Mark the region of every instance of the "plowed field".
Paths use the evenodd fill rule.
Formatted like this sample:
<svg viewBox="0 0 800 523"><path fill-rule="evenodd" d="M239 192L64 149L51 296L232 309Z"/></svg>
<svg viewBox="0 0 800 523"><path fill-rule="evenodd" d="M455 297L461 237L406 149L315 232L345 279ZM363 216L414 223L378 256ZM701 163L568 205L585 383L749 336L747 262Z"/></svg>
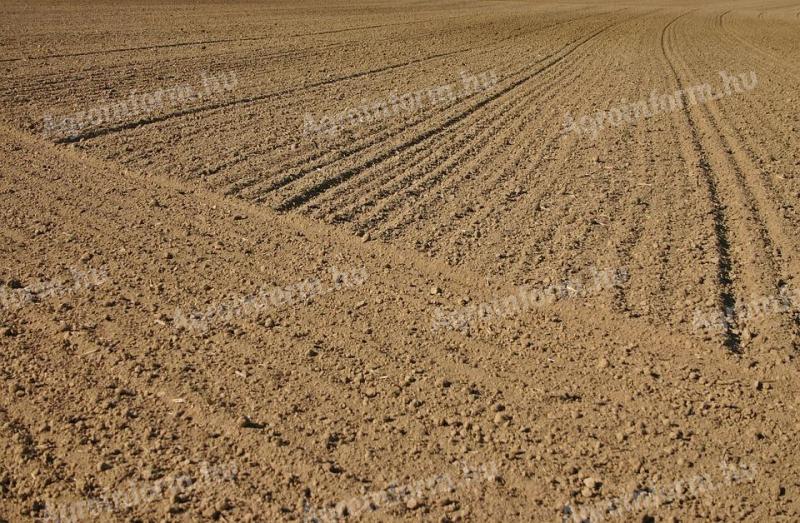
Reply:
<svg viewBox="0 0 800 523"><path fill-rule="evenodd" d="M0 521L800 521L800 368L800 115L800 5L775 0L706 2L363 1L187 2L55 2L7 0L0 10Z"/></svg>

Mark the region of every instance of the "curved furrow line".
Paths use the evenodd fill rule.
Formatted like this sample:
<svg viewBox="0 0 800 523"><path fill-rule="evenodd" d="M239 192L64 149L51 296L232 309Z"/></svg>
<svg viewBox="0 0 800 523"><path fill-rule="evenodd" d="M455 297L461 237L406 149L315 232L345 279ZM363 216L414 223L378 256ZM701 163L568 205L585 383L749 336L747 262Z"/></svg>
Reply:
<svg viewBox="0 0 800 523"><path fill-rule="evenodd" d="M662 303L663 310L657 309L649 313L657 315L662 323L676 325L692 323L691 312L686 305L686 297L697 299L702 303L702 297L719 293L713 277L707 278L704 270L701 278L697 278L697 265L691 261L687 262L686 253L695 251L709 240L711 244L718 244L720 239L716 235L717 227L722 224L715 221L717 216L714 200L709 197L708 184L702 185L700 177L690 178L683 174L686 161L683 157L691 157L691 143L682 146L681 140L670 140L671 148L680 152L678 158L682 164L676 171L661 173L670 177L669 183L653 178L653 186L659 187L659 194L654 198L653 205L662 204L661 212L648 213L647 220L649 231L643 231L638 249L642 257L648 252L658 249L658 280L661 293L666 293L672 288L672 301ZM670 138L679 136L687 130L682 120L678 118L671 117L667 119L671 131ZM707 264L711 267L710 276L717 276L718 264L712 261ZM666 227L661 218L664 214L669 218ZM714 217L714 221L707 220L708 215ZM700 261L706 261L699 253ZM685 203L691 201L691 206ZM632 309L634 304L629 302Z"/></svg>
<svg viewBox="0 0 800 523"><path fill-rule="evenodd" d="M272 142L268 148L262 147L246 152L233 160L227 160L216 166L202 168L199 172L204 178L204 183L215 190L223 190L226 194L235 195L245 190L269 180L273 175L243 173L229 170L249 158L254 154L269 154L277 150L281 151L277 159L267 159L270 166L278 164L278 168L272 171L278 173L295 168L303 169L309 172L342 159L370 145L381 142L385 137L391 136L391 130L383 128L380 136L370 136L366 144L357 142L355 147L344 137L338 140L342 141L341 147L347 147L342 152L338 148L330 152L327 148L324 152L314 151L309 158L296 153L296 139L290 139L277 143ZM514 33L492 43L476 48L481 50L477 56L501 50L500 44L508 40L525 38L528 34L540 32L546 28L558 26L577 20L598 16L592 14L559 21L548 25L531 27L528 22L515 29ZM307 173L292 173L297 177ZM270 187L277 183L272 181ZM380 122L376 127L384 125ZM252 190L259 191L258 187ZM248 171L254 170L248 167ZM420 120L424 118L424 113Z"/></svg>
<svg viewBox="0 0 800 523"><path fill-rule="evenodd" d="M796 246L783 230L781 220L777 216L759 184L753 184L748 173L758 170L749 157L735 135L721 118L716 104L702 104L697 111L701 117L698 122L702 130L707 130L711 143L707 140L705 145L710 145L711 158L723 167L717 170L722 173L730 173L731 180L724 185L725 189L736 188L736 193L733 197L738 211L746 215L741 227L746 233L747 248L751 254L751 258L745 266L749 272L745 275L754 279L757 291L773 296L777 295L793 270L787 267L784 253L796 253ZM794 328L794 319L782 314L777 318L764 318L762 324L773 325L777 322L781 331ZM691 68L680 58L686 76L693 76ZM739 327L744 329L745 319L738 319ZM759 248L754 250L752 244L755 240ZM754 262L756 257L760 258L760 263Z"/></svg>
<svg viewBox="0 0 800 523"><path fill-rule="evenodd" d="M511 165L503 168L501 175L489 180L494 188L485 190L485 194L500 193L506 196L494 206L487 206L476 192L482 186L470 187L473 191L471 195L459 195L458 209L453 209L454 200L449 204L445 203L441 210L427 210L453 217L447 222L436 226L425 243L426 251L433 253L444 251L443 241L449 241L459 244L469 243L472 238L474 243L481 245L477 238L481 238L480 229L486 224L492 222L491 216L501 216L502 211L513 212L514 206L519 203L519 190L523 187L518 178L514 177L514 169L521 167L526 159L525 155L517 154L508 161ZM546 162L553 163L552 153L558 149L557 145L562 139L561 132L555 132L546 139L536 153L537 159L529 169L537 169ZM403 218L396 223L386 224L383 234L388 237L401 237L412 232L413 215L410 208ZM464 178L469 182L475 180L475 186L479 179L471 178L469 174ZM459 260L452 258L455 254L451 252L449 262L454 263ZM520 236L525 236L528 231L519 231ZM458 235L454 241L450 235L454 233ZM500 190L495 189L501 184L505 187ZM524 240L520 238L520 244L525 244ZM557 124L552 128L559 129ZM432 200L431 206L436 203ZM460 232L454 232L460 228ZM527 177L526 182L531 180Z"/></svg>
<svg viewBox="0 0 800 523"><path fill-rule="evenodd" d="M553 66L571 54L574 50L616 24L616 23L600 29L582 40L568 51L549 63L531 72L528 76L514 82L509 86L457 115L450 118L442 124L412 138L406 141L399 146L374 158L369 159L358 166L340 173L331 178L326 179L304 190L299 194L291 197L276 207L281 212L294 209L306 203L318 195L356 175L375 164L383 162L394 154L400 153L416 145L426 141L437 134L461 121L490 103L507 94L537 75Z"/></svg>
<svg viewBox="0 0 800 523"><path fill-rule="evenodd" d="M470 103L474 104L476 99L478 104L481 104L486 98L481 99L481 96L485 96L485 92L479 92L474 96L475 100L471 98L466 99L466 103L459 103L453 104L449 107L450 111L439 114L433 113L440 118L446 118L461 114L465 111L469 111ZM500 83L507 81L511 81L516 77L525 74L525 71L536 65L547 61L570 46L574 42L563 45L558 51L533 64L521 67L506 76ZM411 126L407 125L398 132L414 132L414 136L427 131L430 124L430 118L420 118L414 122L424 125L420 130L414 130ZM273 190L274 185L270 185L269 191L262 191L256 201L261 203L270 197L280 202L280 196L272 196L268 193ZM426 157L434 153L431 148L425 148L420 144L414 144L416 148L420 149L423 155ZM290 183L300 179L295 175L289 175L293 178L286 183L283 179L276 182L281 188ZM386 152L380 150L385 145L381 139L372 155L378 155ZM312 172L320 169L306 169L303 173ZM399 133L393 133L395 139ZM498 87L494 87L495 92Z"/></svg>
<svg viewBox="0 0 800 523"><path fill-rule="evenodd" d="M719 122L713 115L717 105L713 104L700 104L697 110L700 117L696 120L700 129L708 138L704 143L718 172L730 174L722 188L728 190L735 187L738 191L731 196L736 205L731 207L746 216L741 222L741 228L745 233L747 239L740 243L739 247L744 244L753 252L749 265L741 264L742 268L746 268L760 290L772 293L777 292L781 279L780 259L775 250L774 228L770 231L769 220L765 218L763 211L748 182L746 174L741 165L741 151L734 151L735 145L730 136L721 127ZM687 63L676 53L676 62L681 63L685 76L698 80ZM751 262L760 255L768 267L757 266ZM758 249L753 249L751 244L754 240L760 244Z"/></svg>
<svg viewBox="0 0 800 523"><path fill-rule="evenodd" d="M364 210L384 203L390 199L409 197L402 188L408 188L412 181L418 179L416 173L421 172L423 177L428 173L435 175L443 169L452 170L454 164L474 150L478 150L485 154L494 148L488 147L485 142L495 140L500 136L499 131L506 128L508 122L517 120L519 114L526 114L528 103L543 93L547 94L553 92L553 88L564 83L563 77L570 69L566 68L557 74L544 80L540 87L532 87L529 92L505 101L502 106L496 109L500 116L481 128L478 135L472 136L465 129L461 132L451 131L458 137L455 141L442 139L448 146L448 152L438 153L438 148L432 145L423 149L424 157L411 157L397 166L386 166L384 176L378 177L372 175L362 176L327 193L317 203L328 203L338 221L350 221ZM526 118L517 122L516 127L520 127L534 117L534 113L527 113ZM570 78L577 78L580 73L575 66ZM372 229L372 225L360 225L357 230ZM418 193L419 186L408 189ZM469 127L468 122L458 128ZM316 214L325 213L324 209ZM403 163L410 167L403 168ZM386 198L383 202L377 201Z"/></svg>
<svg viewBox="0 0 800 523"><path fill-rule="evenodd" d="M530 214L530 220L534 220L532 226L518 232L525 237L519 243L524 247L508 273L520 279L530 273L530 261L536 254L537 248L550 243L561 224L557 218L553 218L547 225L537 222L538 217L553 212L547 208L546 198L564 190L557 188L564 182L556 176L546 176L543 171L549 172L548 164L557 170L558 166L569 164L569 156L579 150L581 144L586 138L563 132L563 126L559 125L538 153L536 158L525 167L524 173L528 173L525 178L526 194L517 202L502 201L499 208L485 206L481 212L468 213L471 220L469 226L464 228L478 233L481 225L490 221L491 216L500 216L505 212ZM580 106L572 108L575 115L588 114L592 105L592 97L583 95L580 99L584 101ZM614 53L600 53L607 57L606 64L612 59Z"/></svg>
<svg viewBox="0 0 800 523"><path fill-rule="evenodd" d="M637 186L647 188L635 199L629 194L629 205L648 211L633 214L634 221L627 239L629 243L620 240L618 247L624 254L608 266L619 267L631 264L641 264L645 269L628 268L633 280L614 291L619 312L634 311L633 315L642 315L661 324L679 324L692 320L686 305L686 298L707 295L710 286L704 277L697 279L695 263L687 263L686 254L694 250L693 238L705 239L710 228L705 219L710 213L710 208L702 210L706 197L699 189L699 184L684 175L683 159L668 154L666 158L657 161L650 155L659 150L654 138L660 139L658 145L669 151L681 151L681 142L675 138L683 132L675 118L657 116L643 120L641 126L636 126L637 136L622 136L621 142L635 145L637 151L645 144L643 155L633 153L639 166L636 171L650 174L648 182ZM640 42L641 48L660 47L660 32L662 25L659 20L659 25L641 32L652 36ZM605 236L600 236L601 228L594 228L592 232L596 239L594 249L589 245L586 250L602 251ZM652 62L646 63L647 68L663 70L665 63L664 55L655 55ZM610 222L616 222L615 216L625 216L625 205L608 210L607 217ZM644 302L634 303L631 299L637 292L646 296ZM649 93L652 87L640 82L641 89L636 93ZM637 275L656 274L656 278L641 278ZM662 125L667 125L671 132L661 133ZM649 310L641 310L641 303ZM612 235L615 228L609 226Z"/></svg>
<svg viewBox="0 0 800 523"><path fill-rule="evenodd" d="M256 188L260 194L271 191L283 186L288 182L292 182L303 177L310 173L320 169L323 165L311 165L300 172L287 175L283 178L285 179L270 183L267 189ZM443 112L436 108L430 108L430 111L426 111L416 120L411 125L405 124L399 131L389 130L384 131L387 137L394 137L399 132L403 132L413 125L427 120L427 112L437 114ZM380 144L384 141L382 136L376 139L368 137L369 145ZM346 159L353 154L348 152L344 156L340 154L331 162L324 164L329 165L341 159ZM527 68L523 67L507 77L511 77L522 72ZM459 101L447 107L449 108L456 107L463 103ZM467 102L472 98L470 96L462 101ZM365 149L362 147L358 147L359 152ZM563 22L559 24L550 24L553 25L561 25L568 22ZM339 151L333 151L334 155ZM479 94L474 97L478 98Z"/></svg>
<svg viewBox="0 0 800 523"><path fill-rule="evenodd" d="M278 166L269 174L260 173L242 178L233 173L213 182L213 187L229 195L240 195L244 191L261 183L265 183L276 175L294 169L300 169L300 172L284 176L285 181L291 181L325 166L330 165L362 151L371 146L382 142L396 132L391 128L385 127L385 121L377 124L368 124L365 130L368 134L375 127L374 133L366 135L353 142L344 138L337 138L338 142L326 143L323 152L314 151L311 155L299 157L294 148L297 139L291 138L276 144L271 144L271 150L282 149L282 155L278 158L269 161ZM490 47L513 38L525 38L526 34L505 37L489 45L472 48L481 50L477 56L495 51ZM429 107L417 113L415 120L405 126L414 125L426 119L428 112L442 109ZM281 180L269 182L268 186L273 190L282 184ZM465 101L459 100L446 106L445 109ZM222 168L215 168L214 173L221 172ZM229 167L235 164L221 167ZM247 198L246 194L241 196Z"/></svg>
<svg viewBox="0 0 800 523"><path fill-rule="evenodd" d="M510 193L515 185L519 183L513 176L525 157L530 151L525 147L515 147L519 152L514 156L512 168L502 169L500 174L493 179L489 188L480 187L481 191L487 193L496 193L500 184L506 184L505 188L498 192L505 193ZM538 166L549 155L544 151L549 151L556 142L565 141L568 149L579 143L579 139L569 140L563 131L563 125L558 122L551 128L558 130L544 143L544 148L540 152L538 161L534 166L534 171ZM505 212L513 212L514 204L507 199L500 201L499 208L488 208L474 218L477 223L487 220L491 214L501 215ZM607 69L614 58L613 54L598 52L606 58L602 63L596 62L596 58L590 53L586 56L595 60L594 66L602 71ZM581 91L581 97L584 101L581 107L568 112L575 114L582 114L589 110L591 99L585 92ZM556 121L564 116L558 111L553 111ZM579 90L585 90L585 85L578 84ZM581 71L585 75L591 75L591 71ZM467 211L463 218L469 217L472 213ZM448 223L455 226L459 223L452 221ZM564 152L569 154L569 149Z"/></svg>
<svg viewBox="0 0 800 523"><path fill-rule="evenodd" d="M723 117L723 104L703 104L701 108L707 117L708 122L723 149L728 153L728 160L735 173L738 184L758 216L757 220L767 242L772 244L776 238L782 245L781 252L787 255L799 252L798 247L793 238L786 234L785 230L792 230L791 224L787 227L782 218L775 210L769 197L769 188L763 185L770 184L752 158L756 154L745 144L746 140L739 129L730 123L729 119ZM782 194L776 201L780 202L785 198ZM757 176L747 176L747 173L757 173ZM684 66L686 70L690 72L689 68Z"/></svg>
<svg viewBox="0 0 800 523"><path fill-rule="evenodd" d="M748 127L734 125L734 117L730 116L725 104L712 104L704 108L711 127L716 130L720 144L728 154L727 159L737 177L737 181L751 211L765 247L766 260L773 272L773 286L769 294L775 296L779 294L782 287L800 272L800 265L797 260L798 244L791 232L797 229L796 224L777 210L784 208L784 202L788 199L792 199L791 191L778 191L767 173L753 160L760 157L756 151L763 148L752 140L745 137L739 127ZM800 319L788 311L776 318L780 330L791 333L791 343L797 348L797 340L800 336ZM749 110L747 116L754 115L763 126L761 136L764 130L772 127L763 117L763 112ZM773 135L777 137L781 134L773 130ZM752 103L750 107L764 104L760 102L758 104ZM778 154L785 153L783 149Z"/></svg>
<svg viewBox="0 0 800 523"><path fill-rule="evenodd" d="M732 278L733 265L731 247L730 218L720 195L720 184L709 163L708 154L703 145L699 128L690 110L684 106L682 112L689 130L691 143L690 153L694 158L694 166L700 173L700 177L704 180L712 209L718 259L717 270L718 294L718 308L723 315L728 310L734 310L737 299ZM663 27L661 34L661 49L679 89L684 89L685 85L677 69L677 60L668 43L674 23L693 11L687 11L675 17ZM726 345L732 352L739 352L741 340L739 332L736 327L736 316L730 315L729 321L724 324Z"/></svg>
<svg viewBox="0 0 800 523"><path fill-rule="evenodd" d="M409 120L402 119L401 127L397 128L385 127L373 134L368 134L353 146L342 149L333 146L316 159L321 160L309 165L301 165L296 162L287 169L280 169L272 174L266 176L259 174L234 183L232 187L224 192L228 195L237 195L243 198L261 202L266 201L270 194L304 178L309 175L340 163L345 163L362 154L378 154L374 151L370 153L371 148L379 150L386 146L386 142L398 134L410 131L416 127L426 125L433 116L437 110L443 113L456 110L460 106L480 98L482 92L476 92L443 108L437 107L416 114L414 118ZM299 171L285 173L299 167ZM282 174L277 180L273 178Z"/></svg>
<svg viewBox="0 0 800 523"><path fill-rule="evenodd" d="M472 177L478 166L466 168L464 164L484 164L505 153L501 145L507 141L507 133L522 130L536 118L535 112L527 112L523 106L531 99L537 99L533 93L512 106L514 110L491 122L489 126L483 127L477 136L467 136L455 142L450 142L456 150L452 152L448 151L423 164L418 164L407 170L396 170L388 183L363 197L367 201L357 202L343 218L356 221L354 227L357 233L379 230L377 235L389 240L392 225L401 223L409 217L407 212L393 213L402 206L406 210L410 206L414 208L413 214L423 211L426 206L425 200L431 200L439 198L444 188L440 187L438 191L429 191L434 187L447 181L453 183L462 182ZM454 176L463 169L467 170L460 176ZM409 221L414 222L415 218L411 217Z"/></svg>
<svg viewBox="0 0 800 523"><path fill-rule="evenodd" d="M224 190L226 194L235 195L262 182L266 188L253 188L260 193L270 192L320 169L354 156L413 126L426 121L431 113L443 112L461 104L466 105L471 98L480 96L480 92L442 107L428 107L418 112L410 123L406 122L398 128L386 127L385 122L370 125L364 129L365 136L356 140L354 144L344 138L339 138L322 153L314 153L309 156L298 158L296 152L287 149L282 159L276 160L282 162L270 175L259 174L236 181ZM536 27L529 33L504 38L500 40L525 38L531 33L538 33L549 28L584 19L607 14L599 13L562 21L540 28ZM501 52L504 48L483 46L479 55ZM267 182L276 175L299 167L300 171L286 175L280 180ZM277 146L290 145L291 140ZM515 44L511 44L507 49L513 49Z"/></svg>
<svg viewBox="0 0 800 523"><path fill-rule="evenodd" d="M281 165L270 174L265 175L260 173L247 178L237 180L224 191L226 195L235 195L248 199L254 199L258 201L260 196L273 192L314 172L338 163L345 162L374 147L378 148L384 146L386 141L421 124L426 124L434 114L455 110L459 107L479 98L483 93L478 91L442 107L437 104L415 113L412 119L395 119L401 121L398 128L385 126L385 121L373 133L370 128L364 129L364 136L356 141L353 145L340 148L335 145L325 148L324 152L313 155L310 160L297 160L297 156L287 152L283 157L288 159L287 163ZM504 77L501 81L516 74L516 72ZM278 174L284 174L279 179L274 179ZM300 168L295 172L290 171Z"/></svg>

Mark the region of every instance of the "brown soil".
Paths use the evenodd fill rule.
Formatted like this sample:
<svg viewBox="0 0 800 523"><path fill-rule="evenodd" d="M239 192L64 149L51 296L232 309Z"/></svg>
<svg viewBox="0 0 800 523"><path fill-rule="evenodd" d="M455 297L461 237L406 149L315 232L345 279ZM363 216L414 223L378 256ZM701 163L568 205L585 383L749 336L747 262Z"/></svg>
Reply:
<svg viewBox="0 0 800 523"><path fill-rule="evenodd" d="M72 507L76 519L107 521L312 521L502 521L800 521L799 314L800 226L800 6L780 1L585 3L386 1L382 2L70 3L9 0L0 6L0 467L0 522L45 518L50 506ZM601 129L596 136L565 130L565 121L706 83L721 91L721 72L757 74L754 88ZM45 115L70 115L129 97L186 84L199 88L203 72L235 79L228 87L199 97L81 126L73 135L42 132ZM304 132L304 121L443 85L461 85L461 71L494 80L450 98L363 122L345 122L337 133ZM195 483L144 499L93 508L76 504L166 482L183 474ZM562 290L534 304L518 302L480 319L477 308L519 295L519 288ZM261 291L276 286L307 294L277 300ZM698 327L698 319L726 315L724 325ZM451 329L441 318L465 319Z"/></svg>

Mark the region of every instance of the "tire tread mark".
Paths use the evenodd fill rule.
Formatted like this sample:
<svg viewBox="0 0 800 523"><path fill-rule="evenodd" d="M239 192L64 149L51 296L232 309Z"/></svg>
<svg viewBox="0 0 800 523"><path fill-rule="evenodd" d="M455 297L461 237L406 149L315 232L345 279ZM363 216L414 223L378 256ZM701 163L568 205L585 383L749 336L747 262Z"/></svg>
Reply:
<svg viewBox="0 0 800 523"><path fill-rule="evenodd" d="M712 172L707 153L704 148L695 121L686 105L682 103L682 111L687 121L691 136L691 140L696 154L698 158L697 165L705 182L711 203L717 249L718 253L717 278L720 288L719 299L722 311L735 311L736 298L733 289L731 274L732 268L731 247L728 232L728 221L724 207L721 202L718 189L718 183ZM685 12L677 16L665 25L661 34L661 48L679 89L684 90L685 86L679 75L673 59L667 50L666 35L674 23L695 10ZM735 325L736 320L734 312L733 318L725 322L725 345L734 353L740 352L741 341Z"/></svg>

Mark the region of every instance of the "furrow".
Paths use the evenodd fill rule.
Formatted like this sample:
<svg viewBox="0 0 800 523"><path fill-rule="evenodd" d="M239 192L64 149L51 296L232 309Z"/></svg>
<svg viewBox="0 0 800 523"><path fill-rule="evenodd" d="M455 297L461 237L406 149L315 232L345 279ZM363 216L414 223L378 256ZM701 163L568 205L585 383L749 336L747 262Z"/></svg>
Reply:
<svg viewBox="0 0 800 523"><path fill-rule="evenodd" d="M362 172L366 169L429 139L445 129L450 127L492 102L514 90L532 78L560 62L564 57L568 56L577 48L616 24L611 24L600 29L582 40L576 45L549 63L540 67L527 76L515 82L463 112L450 118L442 124L423 133L403 143L392 150L383 153L376 157L367 160L358 166L340 173L317 184L286 200L275 208L283 212L297 208L329 189Z"/></svg>

